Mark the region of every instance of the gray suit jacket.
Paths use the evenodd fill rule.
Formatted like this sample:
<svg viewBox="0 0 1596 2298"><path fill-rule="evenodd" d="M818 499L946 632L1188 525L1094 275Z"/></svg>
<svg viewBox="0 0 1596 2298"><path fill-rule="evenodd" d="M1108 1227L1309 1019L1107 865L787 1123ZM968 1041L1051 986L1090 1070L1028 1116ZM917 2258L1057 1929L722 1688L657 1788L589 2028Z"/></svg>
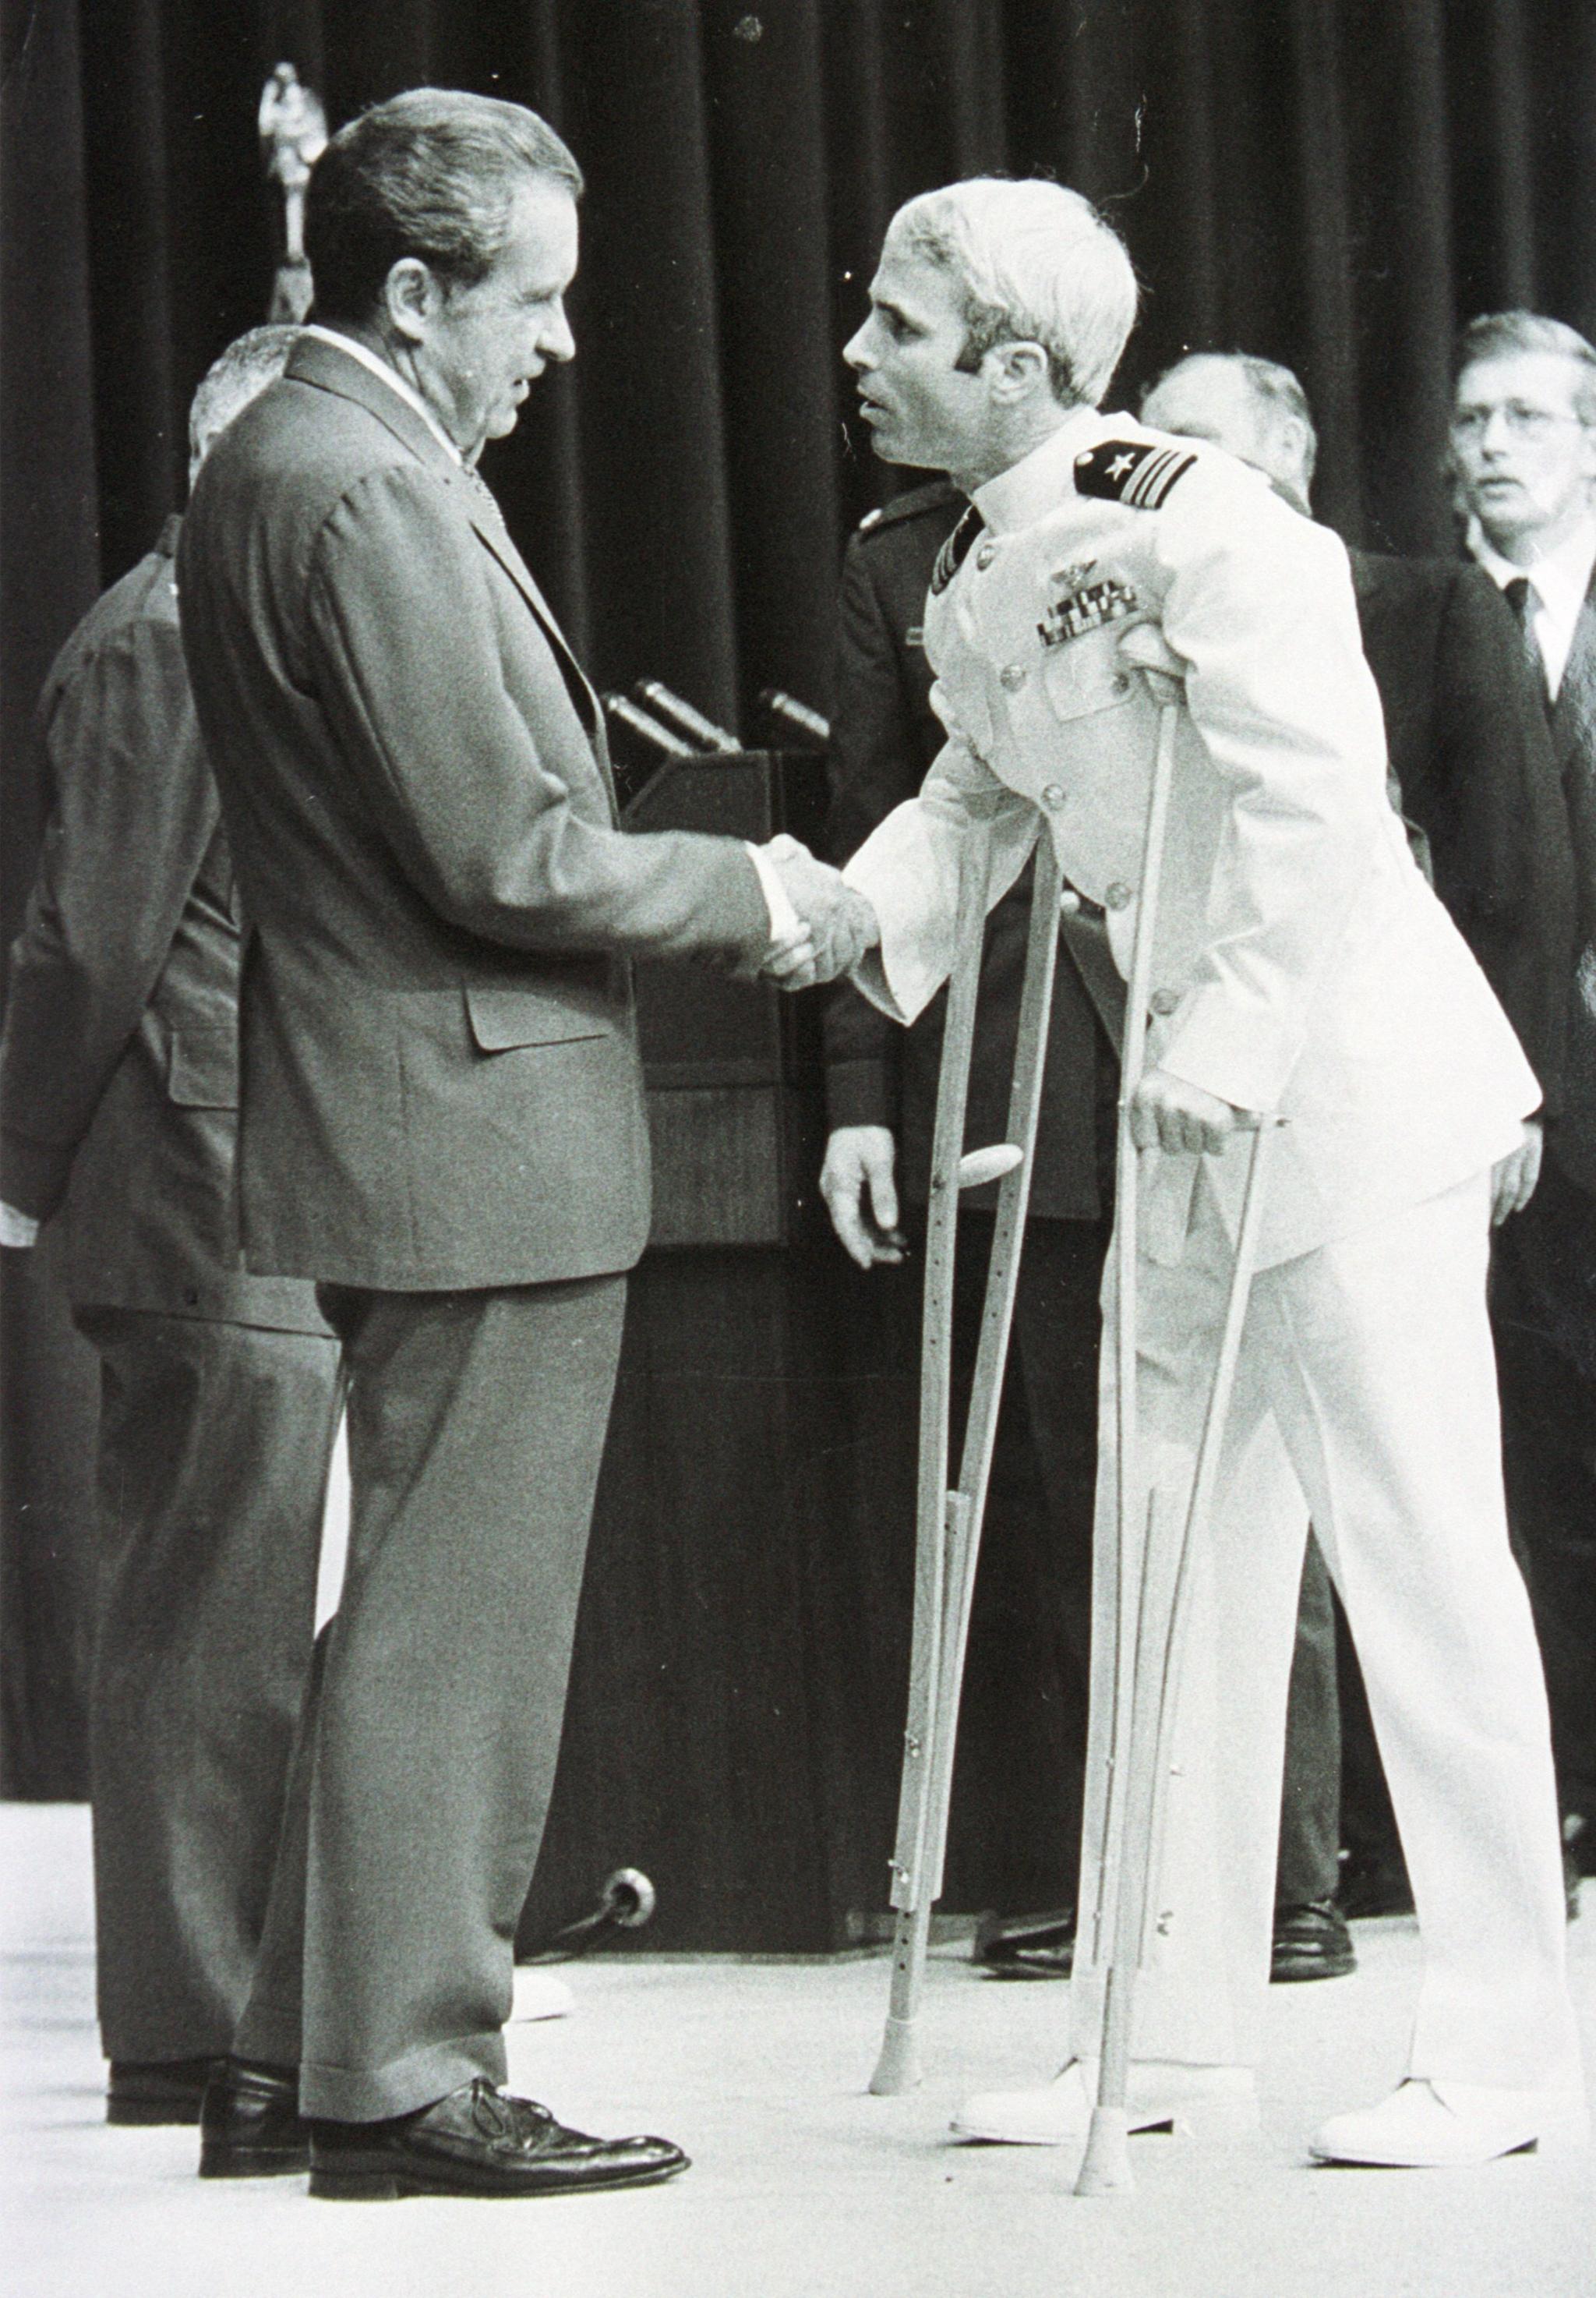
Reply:
<svg viewBox="0 0 1596 2298"><path fill-rule="evenodd" d="M399 395L340 349L311 340L214 448L197 484L178 557L185 642L202 726L218 776L251 930L243 978L241 1173L245 1249L252 1267L386 1290L452 1289L551 1281L626 1269L643 1251L649 1223L647 1142L628 960L634 953L752 963L769 942L758 872L738 842L680 833L621 834L596 702L492 506Z"/></svg>
<svg viewBox="0 0 1596 2298"><path fill-rule="evenodd" d="M154 550L92 608L57 657L40 701L40 734L52 789L52 810L23 930L15 945L0 1072L0 1198L42 1219L65 1207L70 1293L76 1306L111 1306L283 1329L325 1332L309 1286L244 1274L239 1261L233 1184L237 1079L237 994L240 938L232 869L212 777L201 746L179 641L173 561L179 522L170 519Z"/></svg>

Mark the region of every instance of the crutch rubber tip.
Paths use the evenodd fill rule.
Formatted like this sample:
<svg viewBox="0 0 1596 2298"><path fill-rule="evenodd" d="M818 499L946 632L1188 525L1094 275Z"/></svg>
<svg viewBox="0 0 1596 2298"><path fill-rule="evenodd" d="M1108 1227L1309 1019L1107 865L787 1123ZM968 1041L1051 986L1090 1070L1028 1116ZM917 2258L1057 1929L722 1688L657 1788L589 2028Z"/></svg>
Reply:
<svg viewBox="0 0 1596 2298"><path fill-rule="evenodd" d="M911 2022L889 2016L886 2022L881 2053L868 2087L874 2095L897 2095L915 2087L921 2080L922 2071L915 2029Z"/></svg>
<svg viewBox="0 0 1596 2298"><path fill-rule="evenodd" d="M1004 1143L969 1152L961 1157L957 1170L957 1186L961 1191L976 1187L1003 1178L1024 1161L1025 1153L1019 1145Z"/></svg>
<svg viewBox="0 0 1596 2298"><path fill-rule="evenodd" d="M1131 2191L1134 2186L1128 2145L1128 2117L1125 2108L1094 2107L1086 2147L1074 2191L1077 2196L1092 2197Z"/></svg>

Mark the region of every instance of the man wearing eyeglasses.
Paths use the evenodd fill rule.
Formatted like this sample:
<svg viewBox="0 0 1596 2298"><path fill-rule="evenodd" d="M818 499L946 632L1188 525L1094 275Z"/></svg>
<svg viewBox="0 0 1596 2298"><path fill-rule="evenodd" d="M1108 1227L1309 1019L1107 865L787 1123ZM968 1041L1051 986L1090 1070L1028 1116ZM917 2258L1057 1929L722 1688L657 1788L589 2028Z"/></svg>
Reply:
<svg viewBox="0 0 1596 2298"><path fill-rule="evenodd" d="M1548 1119L1542 1183L1527 1207L1500 1231L1493 1281L1504 1423L1504 1463L1515 1533L1528 1571L1546 1665L1565 1830L1585 1872L1596 1871L1596 349L1568 326L1518 310L1476 318L1460 336L1451 448L1471 550L1512 604L1548 716L1567 808L1580 905L1575 963L1569 990L1561 1102Z"/></svg>

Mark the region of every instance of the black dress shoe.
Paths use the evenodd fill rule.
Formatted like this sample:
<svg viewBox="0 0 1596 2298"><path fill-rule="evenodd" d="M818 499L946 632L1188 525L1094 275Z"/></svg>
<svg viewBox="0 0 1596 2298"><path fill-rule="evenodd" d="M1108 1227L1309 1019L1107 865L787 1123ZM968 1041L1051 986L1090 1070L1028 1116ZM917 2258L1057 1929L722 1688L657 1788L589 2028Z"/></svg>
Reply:
<svg viewBox="0 0 1596 2298"><path fill-rule="evenodd" d="M218 2178L291 2175L306 2170L309 2161L309 2125L300 2116L298 2069L267 2066L259 2062L227 2060L206 2089L202 2114L201 2177Z"/></svg>
<svg viewBox="0 0 1596 2298"><path fill-rule="evenodd" d="M224 2062L214 2057L148 2062L113 2061L110 2062L105 2120L114 2125L193 2125L199 2121L205 2087Z"/></svg>
<svg viewBox="0 0 1596 2298"><path fill-rule="evenodd" d="M1350 1974L1356 1967L1356 1957L1345 1921L1335 1903L1327 1900L1295 1906L1276 1907L1270 1978L1276 1982L1292 1982L1336 1978Z"/></svg>
<svg viewBox="0 0 1596 2298"><path fill-rule="evenodd" d="M1076 1925L1075 1911L1072 1908L1020 1918L983 1917L977 1927L971 1958L997 1978L1066 1979L1071 1974Z"/></svg>
<svg viewBox="0 0 1596 2298"><path fill-rule="evenodd" d="M385 2200L422 2194L509 2197L637 2185L666 2179L688 2167L688 2158L672 2143L650 2136L606 2141L563 2127L543 2105L506 2095L480 2077L421 2111L392 2120L362 2124L317 2120L312 2124L310 2193L325 2199Z"/></svg>

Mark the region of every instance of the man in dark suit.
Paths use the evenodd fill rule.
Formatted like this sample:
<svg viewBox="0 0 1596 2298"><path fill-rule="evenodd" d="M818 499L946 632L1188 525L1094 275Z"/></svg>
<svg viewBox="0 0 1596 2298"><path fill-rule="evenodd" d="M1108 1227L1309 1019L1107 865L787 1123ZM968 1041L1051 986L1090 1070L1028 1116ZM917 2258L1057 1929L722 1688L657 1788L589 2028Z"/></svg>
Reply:
<svg viewBox="0 0 1596 2298"><path fill-rule="evenodd" d="M1563 804L1545 732L1511 621L1478 573L1452 560L1401 558L1355 550L1350 553L1363 648L1379 690L1387 737L1394 793L1428 875L1473 951L1535 1069L1550 1112L1560 1105L1566 989L1574 929L1574 892ZM1288 1715L1276 1929L1276 1976L1314 1977L1345 1959L1345 1925L1336 1905L1341 1832L1343 1749L1334 1612L1322 1556L1309 1540ZM1144 397L1141 415L1155 426L1218 443L1262 472L1306 517L1318 447L1307 399L1291 369L1247 355L1193 355L1167 371ZM1401 1854L1371 1739L1357 1735L1362 1860L1378 1872L1388 1904L1405 1892ZM1529 1201L1539 1168L1538 1125L1528 1153L1504 1177L1493 1211L1499 1227Z"/></svg>
<svg viewBox="0 0 1596 2298"><path fill-rule="evenodd" d="M1501 1233L1496 1257L1493 1306L1502 1384L1506 1476L1514 1530L1526 1558L1546 1666L1566 1839L1584 1872L1596 1872L1596 348L1561 322L1519 311L1477 318L1460 335L1450 449L1476 558L1510 601L1547 716L1578 891L1575 950L1548 979L1567 1026L1561 1091L1547 1121L1545 1169L1530 1206Z"/></svg>
<svg viewBox="0 0 1596 2298"><path fill-rule="evenodd" d="M206 467L182 541L185 644L251 920L243 996L242 1211L251 1266L315 1278L349 1363L351 1520L345 1594L312 1689L256 1981L225 2078L207 2100L202 2169L237 2174L311 2165L312 2191L334 2197L426 2192L521 2195L660 2179L686 2162L665 2139L590 2139L502 2089L514 1940L552 1784L588 1527L617 1361L625 1278L649 1232L647 1144L628 959L640 953L756 967L781 946L855 949L860 904L798 847L774 860L729 839L619 832L598 707L473 466L483 440L508 434L534 378L574 351L563 302L576 267L579 169L553 131L518 105L424 88L374 108L334 136L311 178L306 226L320 322Z"/></svg>
<svg viewBox="0 0 1596 2298"><path fill-rule="evenodd" d="M100 1358L102 1393L97 1478L102 1504L89 1719L99 2012L113 2123L196 2121L205 2079L226 2052L250 1984L282 1816L292 1738L309 1672L324 1492L338 1399L337 1348L305 1281L240 1272L233 1211L240 924L233 872L182 658L173 565L179 520L170 519L154 549L93 608L57 658L41 701L41 737L53 800L38 873L16 948L0 1065L0 1218L5 1244L27 1246L46 1220L63 1224L74 1319ZM196 393L190 422L193 469L227 423L282 370L294 331L275 327L247 334L221 356Z"/></svg>
<svg viewBox="0 0 1596 2298"><path fill-rule="evenodd" d="M1110 1214L1117 1059L1087 986L1090 925L1064 930L1050 1021L1042 1112L1015 1326L1016 1361L1004 1394L966 1682L950 1883L981 1837L982 1883L1012 1917L1073 1888L1067 1864L1080 1833L1090 1639L1091 1528L1096 1476L1098 1297ZM843 863L896 805L915 793L946 737L933 709L920 627L934 560L967 504L952 485L939 481L907 492L868 517L847 547L841 582L830 765L829 856ZM862 1268L902 1259L900 1195L917 1236L927 1190L945 997L905 1032L845 982L832 991L824 1021L829 1135L820 1183L841 1242ZM971 1147L1005 1138L1030 916L1029 872L988 919L966 1131ZM997 1192L992 1186L961 1199L955 1351L962 1388L973 1365ZM1062 1914L1019 1922L981 1939L980 1952L997 1967L1040 1974L1068 1972L1072 1922Z"/></svg>

